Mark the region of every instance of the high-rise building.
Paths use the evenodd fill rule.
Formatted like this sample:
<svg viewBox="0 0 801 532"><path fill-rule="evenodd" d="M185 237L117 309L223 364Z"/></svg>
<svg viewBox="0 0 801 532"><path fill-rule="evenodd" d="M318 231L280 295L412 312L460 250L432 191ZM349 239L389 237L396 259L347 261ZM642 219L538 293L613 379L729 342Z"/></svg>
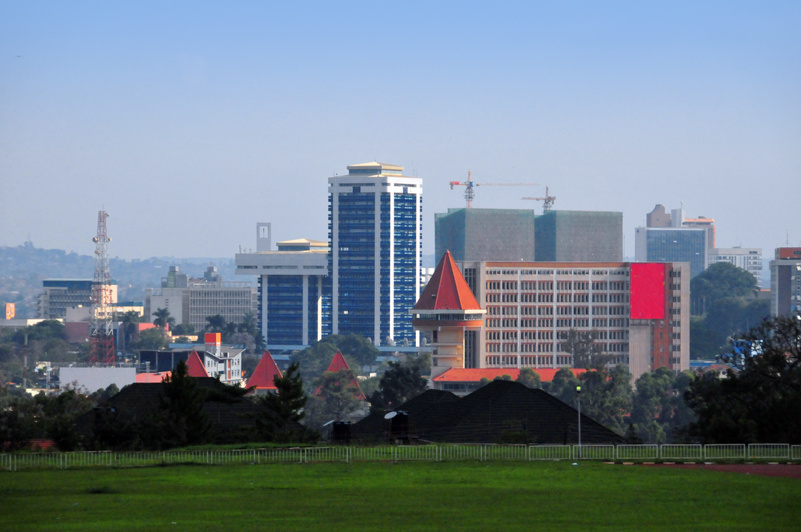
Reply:
<svg viewBox="0 0 801 532"><path fill-rule="evenodd" d="M348 166L348 175L329 177L329 214L331 334L355 333L370 338L375 345L417 344L410 312L420 293L422 261L422 179L402 175L403 167L376 162Z"/></svg>
<svg viewBox="0 0 801 532"><path fill-rule="evenodd" d="M719 262L728 262L751 273L759 285L762 275L762 248L744 248L740 247L724 248L716 248L716 231L714 219L702 216L695 218L685 218L683 209L673 209L669 215L663 205L657 204L653 210L646 215L646 227L635 228L635 259L639 262L651 261L688 262L691 268L691 277L695 277L712 264Z"/></svg>
<svg viewBox="0 0 801 532"><path fill-rule="evenodd" d="M775 249L775 259L770 262L771 280L771 316L801 316L801 247L783 247Z"/></svg>
<svg viewBox="0 0 801 532"><path fill-rule="evenodd" d="M511 209L451 208L447 213L435 213L435 257L443 257L448 250L456 261L469 260L473 261L488 260L520 260L531 261L535 260L535 215L533 210Z"/></svg>
<svg viewBox="0 0 801 532"><path fill-rule="evenodd" d="M571 211L553 210L536 217L536 249L535 253L537 261L608 261L619 262L623 257L622 212L584 211Z"/></svg>
<svg viewBox="0 0 801 532"><path fill-rule="evenodd" d="M647 226L635 228L635 260L639 262L686 262L690 264L690 276L694 277L704 271L708 265L709 256L715 244L714 240L715 236L714 220L703 217L685 220L683 209L673 209L668 216L663 205L657 204L651 213L646 216Z"/></svg>
<svg viewBox="0 0 801 532"><path fill-rule="evenodd" d="M533 210L515 209L491 209L459 208L435 215L435 251L438 258L449 250L456 261L596 261L622 261L622 212L582 211L550 211L536 217Z"/></svg>
<svg viewBox="0 0 801 532"><path fill-rule="evenodd" d="M330 315L324 302L324 283L328 273L328 243L306 239L297 239L278 242L276 252L270 249L270 223L258 223L257 228L257 252L236 254L237 274L258 276L258 289L259 299L258 322L268 348L275 351L301 349L322 339L324 322L330 321Z"/></svg>

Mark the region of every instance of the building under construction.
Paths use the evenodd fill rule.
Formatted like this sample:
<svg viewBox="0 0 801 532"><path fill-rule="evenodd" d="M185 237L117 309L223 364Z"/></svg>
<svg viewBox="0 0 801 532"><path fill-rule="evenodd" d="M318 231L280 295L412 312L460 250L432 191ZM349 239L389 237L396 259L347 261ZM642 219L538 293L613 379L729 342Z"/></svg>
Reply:
<svg viewBox="0 0 801 532"><path fill-rule="evenodd" d="M450 251L455 261L611 261L618 262L623 260L623 244L622 213L597 211L550 211L536 217L533 210L519 209L491 209L462 208L450 209L445 213L435 214L435 252L437 257L443 256L446 251Z"/></svg>

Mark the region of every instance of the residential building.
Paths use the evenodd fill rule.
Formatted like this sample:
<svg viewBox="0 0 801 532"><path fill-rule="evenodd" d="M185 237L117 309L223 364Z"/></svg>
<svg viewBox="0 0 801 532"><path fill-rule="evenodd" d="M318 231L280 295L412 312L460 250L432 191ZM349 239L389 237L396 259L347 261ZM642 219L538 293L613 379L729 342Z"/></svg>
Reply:
<svg viewBox="0 0 801 532"><path fill-rule="evenodd" d="M258 276L258 323L268 348L276 351L301 349L320 340L323 335L323 324L330 320L330 311L328 305L324 306L324 282L328 274L328 243L306 239L297 239L278 242L276 251L270 250L271 227L269 223L258 223L257 228L257 252L236 254L237 274Z"/></svg>
<svg viewBox="0 0 801 532"><path fill-rule="evenodd" d="M246 314L256 314L258 301L256 293L250 282L225 282L218 273L216 267L209 265L202 279L186 279L186 286L183 286L183 276L177 266L172 266L167 277L162 279L162 289L146 289L145 313L147 321L153 321L157 309L164 308L170 311L170 316L175 319L175 324L189 325L197 331L203 330L207 324L207 317L218 315L222 316L226 322L241 323Z"/></svg>
<svg viewBox="0 0 801 532"><path fill-rule="evenodd" d="M239 385L242 380L242 348L221 344L221 333L205 333L205 344L183 349L174 349L158 351L154 350L140 350L140 368L146 372L163 372L172 371L181 359L187 364L190 376L202 377L207 376L215 378L226 384Z"/></svg>
<svg viewBox="0 0 801 532"><path fill-rule="evenodd" d="M564 351L562 341L570 330L595 331L603 352L612 356L612 362L627 364L635 377L663 366L679 372L689 368L689 269L686 263L647 263L489 262L483 261L458 263L467 284L486 315L479 331L475 356L464 356L464 368L548 368L569 367L573 365L572 355ZM441 362L432 337L425 340L432 344L432 366L439 368L445 366L462 367L448 358Z"/></svg>
<svg viewBox="0 0 801 532"><path fill-rule="evenodd" d="M371 339L375 345L417 345L417 338L409 311L416 302L421 290L422 248L422 179L403 175L403 167L376 162L348 166L348 175L329 177L329 257L331 317L330 334L357 334Z"/></svg>
<svg viewBox="0 0 801 532"><path fill-rule="evenodd" d="M775 258L770 262L771 282L771 316L801 316L801 247L782 247L775 250Z"/></svg>

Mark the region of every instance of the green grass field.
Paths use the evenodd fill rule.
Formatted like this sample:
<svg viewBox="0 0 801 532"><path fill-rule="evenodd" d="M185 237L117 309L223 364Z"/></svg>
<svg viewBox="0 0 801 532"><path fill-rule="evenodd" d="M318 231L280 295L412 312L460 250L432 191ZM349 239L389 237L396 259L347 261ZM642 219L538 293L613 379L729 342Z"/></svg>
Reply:
<svg viewBox="0 0 801 532"><path fill-rule="evenodd" d="M246 466L181 466L145 468L26 471L0 474L0 530L324 530L586 530L798 530L799 523L798 501L801 497L801 481L721 472L583 462L574 467L570 462L476 463L406 463L302 464Z"/></svg>

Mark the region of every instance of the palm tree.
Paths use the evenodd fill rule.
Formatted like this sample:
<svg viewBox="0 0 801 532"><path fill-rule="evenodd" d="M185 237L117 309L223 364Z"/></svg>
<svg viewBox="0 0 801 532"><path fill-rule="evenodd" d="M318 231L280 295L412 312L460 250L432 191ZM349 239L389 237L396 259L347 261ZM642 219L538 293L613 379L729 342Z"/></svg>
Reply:
<svg viewBox="0 0 801 532"><path fill-rule="evenodd" d="M152 314L157 317L154 319L153 324L162 329L169 327L175 324L175 319L171 317L168 309L164 308L159 308Z"/></svg>
<svg viewBox="0 0 801 532"><path fill-rule="evenodd" d="M137 323L140 323L142 318L138 311L129 311L124 313L121 319L123 336L123 350L129 345L137 329Z"/></svg>
<svg viewBox="0 0 801 532"><path fill-rule="evenodd" d="M204 330L211 332L223 332L226 326L226 321L222 315L219 314L215 315L206 317L207 324Z"/></svg>

